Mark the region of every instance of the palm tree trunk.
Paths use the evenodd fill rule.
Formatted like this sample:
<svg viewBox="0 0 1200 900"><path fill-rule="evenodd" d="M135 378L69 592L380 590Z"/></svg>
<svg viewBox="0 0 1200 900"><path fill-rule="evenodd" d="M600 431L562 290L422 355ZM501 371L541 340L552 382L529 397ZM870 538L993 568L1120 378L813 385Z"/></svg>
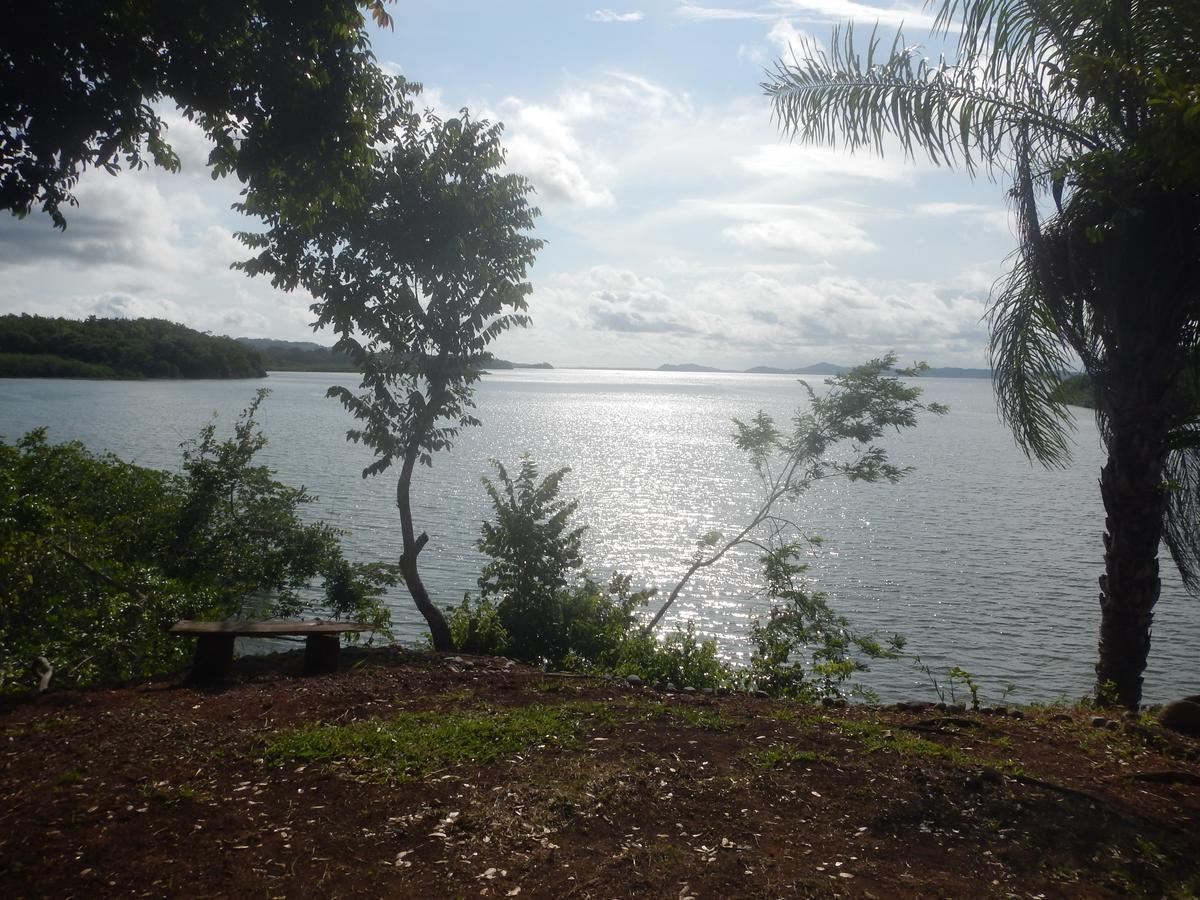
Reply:
<svg viewBox="0 0 1200 900"><path fill-rule="evenodd" d="M434 649L440 652L448 652L454 650L448 625L442 612L433 602L420 577L417 565L417 557L428 541L428 534L422 533L418 538L415 533L410 502L410 491L413 472L418 456L418 448L412 447L406 454L397 486L397 506L401 517L403 549L399 562L402 575L415 604L428 624Z"/></svg>
<svg viewBox="0 0 1200 900"><path fill-rule="evenodd" d="M1096 697L1098 702L1116 703L1135 711L1141 702L1143 678L1150 647L1153 610L1160 593L1158 553L1168 496L1162 484L1165 455L1165 429L1112 421L1108 460L1101 472L1100 487L1106 513L1105 554L1105 573L1100 580L1101 621L1098 651Z"/></svg>

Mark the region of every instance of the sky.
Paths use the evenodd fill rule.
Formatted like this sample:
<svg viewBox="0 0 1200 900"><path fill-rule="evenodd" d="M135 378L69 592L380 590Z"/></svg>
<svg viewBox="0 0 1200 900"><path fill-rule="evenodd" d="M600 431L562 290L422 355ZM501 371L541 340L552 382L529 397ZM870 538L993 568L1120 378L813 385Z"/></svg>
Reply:
<svg viewBox="0 0 1200 900"><path fill-rule="evenodd" d="M858 362L894 349L904 361L922 359L939 366L986 366L987 297L1015 245L1002 184L908 159L893 145L879 155L795 142L780 133L760 84L774 61L791 53L805 36L826 44L834 26L849 19L888 31L903 23L907 42L942 50L928 35L930 13L917 4L869 0L644 0L608 6L570 1L396 0L394 30L372 28L372 46L382 67L424 85L423 104L447 116L466 106L474 116L503 122L508 167L530 178L540 211L535 234L546 242L531 272L530 328L506 334L494 347L500 358L568 366L645 367L689 362L732 369ZM171 110L164 110L183 172L85 173L63 234L43 215L0 219L0 312L166 318L218 334L333 343L333 335L312 332L308 296L280 291L228 268L246 254L232 234L253 224L230 211L239 185L208 176L204 135Z"/></svg>

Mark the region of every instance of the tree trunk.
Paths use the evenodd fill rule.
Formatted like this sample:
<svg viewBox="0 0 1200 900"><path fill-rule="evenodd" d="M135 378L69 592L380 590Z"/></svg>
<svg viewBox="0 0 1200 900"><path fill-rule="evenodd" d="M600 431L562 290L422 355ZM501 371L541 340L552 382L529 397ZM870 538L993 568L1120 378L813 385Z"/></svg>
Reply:
<svg viewBox="0 0 1200 900"><path fill-rule="evenodd" d="M429 626L434 649L442 653L454 650L448 625L442 612L432 601L419 575L416 559L428 540L428 535L424 533L417 537L414 529L410 501L411 481L418 454L417 449L410 449L406 455L397 486L397 505L400 515L402 528L403 550L399 563L402 575L415 604Z"/></svg>
<svg viewBox="0 0 1200 900"><path fill-rule="evenodd" d="M1135 711L1141 700L1143 678L1150 647L1153 608L1160 594L1158 553L1168 496L1162 484L1165 455L1165 429L1112 421L1107 463L1101 471L1100 488L1106 513L1105 554L1105 574L1100 579L1101 622L1098 651L1096 697L1098 702L1116 703Z"/></svg>

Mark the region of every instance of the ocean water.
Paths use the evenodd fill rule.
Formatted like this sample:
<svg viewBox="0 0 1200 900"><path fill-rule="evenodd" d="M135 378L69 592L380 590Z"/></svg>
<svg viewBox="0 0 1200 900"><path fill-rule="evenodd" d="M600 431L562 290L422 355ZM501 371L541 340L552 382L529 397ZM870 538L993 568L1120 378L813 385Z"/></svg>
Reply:
<svg viewBox="0 0 1200 900"><path fill-rule="evenodd" d="M947 667L962 666L993 699L1013 684L1015 701L1074 699L1090 691L1098 623L1097 578L1102 570L1102 515L1097 482L1102 456L1094 421L1079 410L1072 466L1051 472L1027 461L997 418L989 381L970 379L921 379L926 399L950 405L949 416L924 418L916 429L882 439L894 460L913 469L898 485L820 482L789 509L789 516L824 543L810 555L808 581L859 628L906 635L909 655L917 655L944 682ZM790 376L579 370L532 370L490 374L478 387L478 414L485 425L464 432L454 449L417 472L413 515L431 539L420 559L427 584L442 605L456 604L475 584L481 560L473 545L489 507L480 481L493 457L511 466L529 452L544 471L570 466L563 492L580 499L579 520L589 526L585 547L595 575L627 571L638 585L658 587L663 598L684 571L699 536L710 530L729 531L756 507L757 483L731 438L731 417L745 418L764 408L784 426L803 399L802 387ZM350 375L275 372L265 381L98 382L55 380L0 380L0 434L10 440L34 427L47 426L52 441L73 439L144 465L177 470L181 445L215 414L224 432L261 386L272 390L258 416L270 442L262 457L288 483L303 484L320 498L308 512L344 528L347 552L356 559L396 559L400 546L394 472L363 480L368 452L344 440L352 420L324 391L332 383L355 384ZM746 625L765 610L755 553L747 548L693 578L666 622L693 621L732 660L746 654ZM1145 699L1152 702L1200 691L1200 603L1188 598L1165 560L1163 595L1157 610ZM932 695L928 676L906 659L875 664L862 680L885 698ZM424 626L402 586L388 599L403 640L419 641Z"/></svg>

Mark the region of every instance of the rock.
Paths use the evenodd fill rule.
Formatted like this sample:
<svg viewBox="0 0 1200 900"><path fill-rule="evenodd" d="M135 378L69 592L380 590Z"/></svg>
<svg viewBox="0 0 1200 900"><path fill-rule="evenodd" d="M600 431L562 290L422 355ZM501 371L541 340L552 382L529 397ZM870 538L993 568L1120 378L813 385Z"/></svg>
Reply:
<svg viewBox="0 0 1200 900"><path fill-rule="evenodd" d="M839 697L834 699L833 705L835 708L842 709L846 708L848 705L848 701L843 697Z"/></svg>
<svg viewBox="0 0 1200 900"><path fill-rule="evenodd" d="M1102 716L1093 716L1090 720L1090 724L1095 727L1102 728L1107 726L1108 720Z"/></svg>
<svg viewBox="0 0 1200 900"><path fill-rule="evenodd" d="M1200 737L1200 696L1173 701L1164 705L1158 715L1158 721L1164 727L1189 736Z"/></svg>
<svg viewBox="0 0 1200 900"><path fill-rule="evenodd" d="M991 715L995 713L995 708L988 706L979 707L977 711L982 714Z"/></svg>
<svg viewBox="0 0 1200 900"><path fill-rule="evenodd" d="M724 697L730 695L730 688L726 687L719 687L716 692L718 696Z"/></svg>
<svg viewBox="0 0 1200 900"><path fill-rule="evenodd" d="M829 708L834 706L834 698L827 696L821 698L821 703L823 707Z"/></svg>
<svg viewBox="0 0 1200 900"><path fill-rule="evenodd" d="M1050 717L1051 721L1060 722L1068 722L1072 720L1071 716L1065 713L1055 713Z"/></svg>
<svg viewBox="0 0 1200 900"><path fill-rule="evenodd" d="M717 692L713 688L709 687L701 688L701 693L707 696L712 696Z"/></svg>
<svg viewBox="0 0 1200 900"><path fill-rule="evenodd" d="M1002 716L1007 716L1009 712L1008 708L1005 706L996 706L993 711L995 715Z"/></svg>
<svg viewBox="0 0 1200 900"><path fill-rule="evenodd" d="M756 690L752 693L754 697L762 699L769 699L770 695L766 691L760 690Z"/></svg>
<svg viewBox="0 0 1200 900"><path fill-rule="evenodd" d="M626 677L626 683L633 687L639 687L644 685L643 679L636 675L632 674Z"/></svg>
<svg viewBox="0 0 1200 900"><path fill-rule="evenodd" d="M674 683L670 682L666 683L664 688L667 693L675 693L678 689Z"/></svg>
<svg viewBox="0 0 1200 900"><path fill-rule="evenodd" d="M948 709L948 705L945 701L941 701L935 704L934 709L941 711L945 711Z"/></svg>
<svg viewBox="0 0 1200 900"><path fill-rule="evenodd" d="M947 711L949 712L962 714L966 712L966 704L958 703L947 704Z"/></svg>
<svg viewBox="0 0 1200 900"><path fill-rule="evenodd" d="M696 694L696 688L690 685L683 688L683 692L687 694Z"/></svg>
<svg viewBox="0 0 1200 900"><path fill-rule="evenodd" d="M1022 719L1026 717L1023 711L1019 709L1013 709L1008 712L1008 716L1015 719Z"/></svg>

